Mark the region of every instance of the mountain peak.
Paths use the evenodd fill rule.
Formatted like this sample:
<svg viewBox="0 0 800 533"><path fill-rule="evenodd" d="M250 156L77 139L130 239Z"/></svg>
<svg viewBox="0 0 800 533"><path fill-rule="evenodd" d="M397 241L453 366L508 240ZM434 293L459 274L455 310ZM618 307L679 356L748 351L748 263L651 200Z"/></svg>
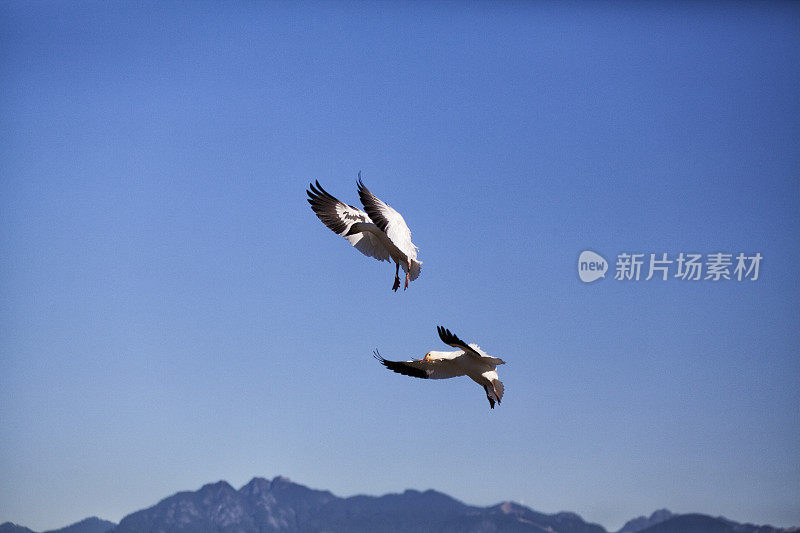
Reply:
<svg viewBox="0 0 800 533"><path fill-rule="evenodd" d="M55 530L49 531L45 533L108 533L115 527L115 523L96 517L90 517L65 527ZM33 530L7 522L0 525L0 533L34 533Z"/></svg>
<svg viewBox="0 0 800 533"><path fill-rule="evenodd" d="M15 524L11 522L7 522L0 524L0 533L35 533L28 528Z"/></svg>
<svg viewBox="0 0 800 533"><path fill-rule="evenodd" d="M45 533L107 533L117 525L112 522L95 517L90 517L63 528Z"/></svg>
<svg viewBox="0 0 800 533"><path fill-rule="evenodd" d="M295 483L281 475L271 480L255 477L237 491L226 480L208 484L195 491L179 492L162 500L154 506L128 515L117 525L94 517L50 533L138 533L142 531L196 533L212 531L230 533L261 533L287 531L358 533L370 531L401 533L416 531L469 531L476 533L507 531L522 533L608 533L603 527L585 521L577 514L570 512L547 514L535 511L518 503L507 501L488 507L467 505L446 494L430 489L423 492L412 489L380 496L358 495L344 498ZM626 523L619 533L686 533L690 532L749 533L788 533L798 529L784 529L736 523L723 518L696 514L676 515L666 509L659 509L647 517L641 516ZM0 533L34 533L29 529L9 523L0 524Z"/></svg>
<svg viewBox="0 0 800 533"><path fill-rule="evenodd" d="M240 493L248 495L254 495L266 493L271 489L271 481L261 477L253 477L246 485L242 486L239 490Z"/></svg>
<svg viewBox="0 0 800 533"><path fill-rule="evenodd" d="M672 512L666 509L660 509L653 512L649 517L641 516L628 521L617 533L637 533L661 523L675 516Z"/></svg>
<svg viewBox="0 0 800 533"><path fill-rule="evenodd" d="M663 521L670 518L675 515L672 512L665 508L654 511L649 518L651 521L655 520L659 521Z"/></svg>
<svg viewBox="0 0 800 533"><path fill-rule="evenodd" d="M510 501L506 501L499 504L499 510L504 514L520 514L524 512L527 508L515 502Z"/></svg>
<svg viewBox="0 0 800 533"><path fill-rule="evenodd" d="M221 480L216 482L203 485L200 490L201 492L208 491L236 491L227 481Z"/></svg>
<svg viewBox="0 0 800 533"><path fill-rule="evenodd" d="M126 516L114 530L115 533L147 531L158 529L155 524L167 524L167 530L172 528L185 530L195 528L210 530L226 529L247 522L246 506L242 503L242 497L227 481L217 481L203 486L195 492L186 491L178 493L161 501L157 505ZM247 523L248 528L254 524Z"/></svg>

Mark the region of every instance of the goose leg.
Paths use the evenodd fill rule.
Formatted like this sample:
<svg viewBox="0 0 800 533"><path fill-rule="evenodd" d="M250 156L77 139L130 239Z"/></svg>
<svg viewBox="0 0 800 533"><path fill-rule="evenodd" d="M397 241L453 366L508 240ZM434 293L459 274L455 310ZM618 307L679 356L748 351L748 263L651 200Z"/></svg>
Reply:
<svg viewBox="0 0 800 533"><path fill-rule="evenodd" d="M408 289L409 283L409 279L411 267L411 262L409 259L408 264L408 269L406 272L404 290Z"/></svg>
<svg viewBox="0 0 800 533"><path fill-rule="evenodd" d="M400 285L399 272L399 263L396 263L396 272L394 281L392 289L393 291L397 291Z"/></svg>

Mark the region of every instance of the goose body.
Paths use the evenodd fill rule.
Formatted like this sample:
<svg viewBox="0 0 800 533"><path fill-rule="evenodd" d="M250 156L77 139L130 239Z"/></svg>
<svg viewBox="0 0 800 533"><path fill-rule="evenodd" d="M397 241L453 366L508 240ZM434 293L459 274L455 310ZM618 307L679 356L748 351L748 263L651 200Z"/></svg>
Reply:
<svg viewBox="0 0 800 533"><path fill-rule="evenodd" d="M396 271L392 290L396 291L400 286L399 269L402 268L405 273L405 283L404 290L408 288L409 282L415 280L420 275L422 262L418 260L418 249L411 240L411 233L404 219L399 213L377 197L363 184L359 172L358 192L364 211L353 206L345 204L324 190L317 180L307 191L308 201L318 218L330 229L347 240L353 246L363 254L381 261L395 261Z"/></svg>
<svg viewBox="0 0 800 533"><path fill-rule="evenodd" d="M462 376L466 376L482 386L492 409L501 402L504 391L504 387L498 376L496 367L506 363L501 359L490 356L475 344L467 344L443 326L438 326L437 330L442 342L458 349L454 351L430 351L423 358L409 361L390 361L383 358L377 350L374 354L375 358L388 369L400 374L423 379L444 379Z"/></svg>

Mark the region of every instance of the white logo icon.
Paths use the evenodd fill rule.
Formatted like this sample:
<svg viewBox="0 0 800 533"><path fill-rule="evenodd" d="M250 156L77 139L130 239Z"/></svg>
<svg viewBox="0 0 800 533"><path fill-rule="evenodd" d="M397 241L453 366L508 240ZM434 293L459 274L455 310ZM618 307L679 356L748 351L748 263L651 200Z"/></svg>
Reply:
<svg viewBox="0 0 800 533"><path fill-rule="evenodd" d="M578 273L581 281L588 283L595 281L600 278L604 278L605 274L608 269L608 263L601 255L589 250L581 252L578 262Z"/></svg>

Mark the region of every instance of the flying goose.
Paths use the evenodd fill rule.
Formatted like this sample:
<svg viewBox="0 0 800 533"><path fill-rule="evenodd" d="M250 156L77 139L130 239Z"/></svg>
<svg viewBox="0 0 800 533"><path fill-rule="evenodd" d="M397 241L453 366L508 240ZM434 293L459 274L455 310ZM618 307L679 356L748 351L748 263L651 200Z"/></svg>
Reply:
<svg viewBox="0 0 800 533"><path fill-rule="evenodd" d="M411 233L402 216L390 206L379 199L364 186L359 171L358 193L366 212L338 200L322 188L318 181L309 186L307 199L316 215L329 229L342 236L363 254L381 261L394 261L396 265L396 272L392 290L397 291L400 285L399 270L401 266L405 273L405 281L404 290L408 288L409 282L415 280L420 274L422 261L417 260L418 249L411 240Z"/></svg>
<svg viewBox="0 0 800 533"><path fill-rule="evenodd" d="M494 410L495 402L500 403L503 396L504 388L502 383L499 379L496 369L497 365L506 364L503 360L488 355L475 344L467 344L443 326L437 326L438 334L443 342L457 349L456 351L429 351L422 359L407 361L390 361L383 358L376 349L373 356L388 369L404 375L426 379L444 379L466 375L484 388L490 407Z"/></svg>

